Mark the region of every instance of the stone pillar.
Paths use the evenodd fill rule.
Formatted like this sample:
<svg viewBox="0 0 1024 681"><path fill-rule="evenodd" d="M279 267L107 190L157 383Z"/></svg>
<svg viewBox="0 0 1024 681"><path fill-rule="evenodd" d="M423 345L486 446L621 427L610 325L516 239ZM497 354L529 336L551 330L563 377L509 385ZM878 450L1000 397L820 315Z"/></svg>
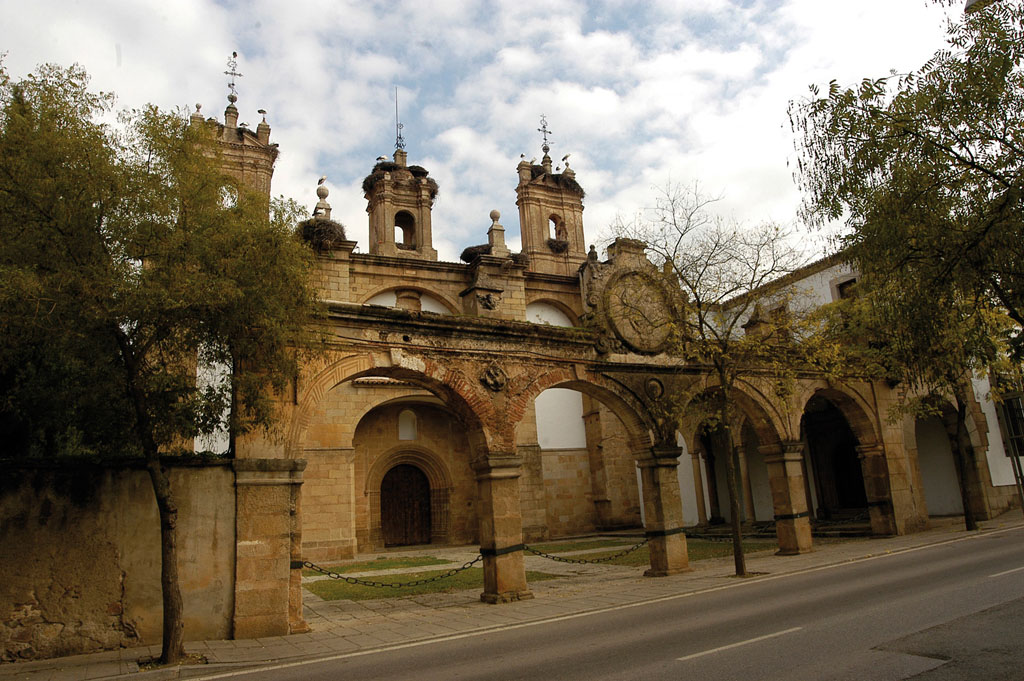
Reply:
<svg viewBox="0 0 1024 681"><path fill-rule="evenodd" d="M237 459L234 463L236 475L236 558L235 571L234 638L238 639L282 635L309 630L302 616L301 574L301 524L299 498L305 461L290 459Z"/></svg>
<svg viewBox="0 0 1024 681"><path fill-rule="evenodd" d="M872 531L873 535L886 536L898 534L889 482L888 467L883 444L870 444L855 447L861 464Z"/></svg>
<svg viewBox="0 0 1024 681"><path fill-rule="evenodd" d="M677 473L679 448L675 444L651 448L638 456L638 466L641 472L646 536L649 541L651 567L644 574L651 577L672 575L689 570L687 546L684 531L681 499Z"/></svg>
<svg viewBox="0 0 1024 681"><path fill-rule="evenodd" d="M701 465L701 456L699 451L695 451L691 453L692 467L699 524L703 526L708 524L707 509L706 511Z"/></svg>
<svg viewBox="0 0 1024 681"><path fill-rule="evenodd" d="M526 582L519 485L522 463L521 458L512 454L494 453L474 461L473 466L478 481L480 550L483 557L484 589L480 599L484 602L493 604L528 599L534 597Z"/></svg>
<svg viewBox="0 0 1024 681"><path fill-rule="evenodd" d="M777 555L795 555L812 551L812 539L807 496L805 490L805 479L803 469L803 443L799 441L788 441L778 445L759 446L759 452L763 455L768 471L773 503L773 510L779 548Z"/></svg>

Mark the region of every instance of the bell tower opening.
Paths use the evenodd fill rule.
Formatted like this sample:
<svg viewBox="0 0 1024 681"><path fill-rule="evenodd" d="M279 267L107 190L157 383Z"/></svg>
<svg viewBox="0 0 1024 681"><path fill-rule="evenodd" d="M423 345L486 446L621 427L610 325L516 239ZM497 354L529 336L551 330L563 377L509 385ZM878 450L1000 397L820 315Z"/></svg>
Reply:
<svg viewBox="0 0 1024 681"><path fill-rule="evenodd" d="M411 213L403 210L398 212L395 217L395 242L398 249L412 251L416 250L415 219Z"/></svg>

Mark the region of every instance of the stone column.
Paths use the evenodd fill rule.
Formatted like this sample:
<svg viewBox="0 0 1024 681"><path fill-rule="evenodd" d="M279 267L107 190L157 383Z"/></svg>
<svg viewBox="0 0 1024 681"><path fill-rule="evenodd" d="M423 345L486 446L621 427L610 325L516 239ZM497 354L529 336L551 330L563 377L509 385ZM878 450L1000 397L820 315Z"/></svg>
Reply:
<svg viewBox="0 0 1024 681"><path fill-rule="evenodd" d="M795 555L812 551L812 539L807 496L805 490L805 480L803 470L803 443L799 441L787 441L780 445L776 444L758 447L759 452L763 455L768 471L773 503L773 510L779 548L777 555Z"/></svg>
<svg viewBox="0 0 1024 681"><path fill-rule="evenodd" d="M480 595L483 602L494 604L527 599L534 597L526 582L519 487L522 464L521 457L506 453L493 453L474 461L473 466L478 481L479 511L479 529L484 576L484 592Z"/></svg>
<svg viewBox="0 0 1024 681"><path fill-rule="evenodd" d="M648 537L651 567L644 574L651 577L672 575L689 570L687 546L683 526L682 506L677 473L679 448L673 444L652 448L638 456L638 466L641 472L646 536Z"/></svg>
<svg viewBox="0 0 1024 681"><path fill-rule="evenodd" d="M706 511L701 465L701 455L699 451L695 451L691 453L692 467L698 516L698 523L703 526L708 524L707 509Z"/></svg>
<svg viewBox="0 0 1024 681"><path fill-rule="evenodd" d="M870 444L855 447L861 464L872 531L874 535L885 536L898 534L889 482L889 477L884 445L880 444Z"/></svg>
<svg viewBox="0 0 1024 681"><path fill-rule="evenodd" d="M301 574L301 523L299 495L305 461L290 459L239 459L234 462L236 474L236 558L235 573L234 638L238 639L282 635L309 630L302 616Z"/></svg>

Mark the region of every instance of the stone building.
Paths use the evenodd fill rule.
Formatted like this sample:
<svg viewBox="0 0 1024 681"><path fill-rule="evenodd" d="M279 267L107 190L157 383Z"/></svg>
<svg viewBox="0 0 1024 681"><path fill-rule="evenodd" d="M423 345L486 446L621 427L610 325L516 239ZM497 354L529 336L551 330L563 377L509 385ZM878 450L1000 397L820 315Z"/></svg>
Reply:
<svg viewBox="0 0 1024 681"><path fill-rule="evenodd" d="M366 253L355 253L356 242L339 239L318 251L318 286L329 307L330 351L303 372L283 409L288 426L283 442L240 441L235 455L306 459L302 496L302 558L322 562L397 545L479 543L485 557L488 601L516 598L529 593L522 574L522 543L540 539L642 525L652 540L652 574L666 574L687 568L683 527L728 519L722 457L696 422L678 430L664 419L666 400L694 400L715 387L700 366L684 366L666 353L666 320L686 312L674 293L663 289L640 243L619 239L603 262L586 243L583 228L584 192L572 169L554 170L546 142L540 164L523 161L514 169L523 253L510 253L498 212L492 211L486 244L466 250L466 263L439 262L432 244L431 208L438 186L424 167L409 164L404 148L372 166L363 184L371 238ZM797 553L811 549L810 520L862 517L876 534L913 532L927 527L929 514L961 514L946 424L939 419L889 423L887 413L897 395L884 382L847 381L840 384L807 378L785 405L773 404L756 378L746 381L737 424L746 521L775 521L781 553ZM968 483L976 513L985 518L1011 504L1013 484L991 403L980 385L969 423L975 456ZM829 258L790 276L822 304L842 295L856 275L843 263ZM330 221L328 191L322 185L314 221ZM625 307L637 299L647 301L642 319L630 318ZM270 173L273 158L254 154L252 164Z"/></svg>
<svg viewBox="0 0 1024 681"><path fill-rule="evenodd" d="M523 252L510 253L498 212L492 210L485 244L466 250L466 263L440 262L433 244L432 206L439 187L426 168L409 163L404 148L371 166L362 186L371 236L363 254L332 220L328 188L321 183L314 217L301 227L317 251L316 283L327 307L328 350L307 365L281 400L280 437L245 436L235 443L234 460L182 464L182 494L197 496L183 517L184 546L218 546L216 561L196 561L184 571L189 636L255 637L301 630L301 560L325 563L399 545L479 545L485 574L484 601L498 602L531 597L523 563L524 542L623 528L642 528L650 542L651 576L673 574L689 567L684 528L728 520L722 450L696 419L668 419L669 405L687 405L717 388L705 366L685 364L669 354L668 322L687 312L677 293L666 289L639 242L619 239L603 259L584 241L584 190L571 167L555 170L546 144L540 164L522 161L508 173L516 188ZM942 418L886 420L896 394L886 383L804 377L784 403L770 399L770 375L742 380L735 424L746 522L774 522L781 554L812 550L811 519L863 518L880 536L926 529L930 515L962 513L946 422ZM30 555L0 554L11 614L0 621L4 654L33 649L44 655L153 642L159 635L158 602L151 591L135 596L121 583L156 583L154 547L110 531L102 508L86 517L71 501L55 511L26 510L38 493L28 483L0 492L0 524ZM35 588L31 566L53 553L68 536L102 536L122 562L63 579L107 608L93 619L84 609L75 624L47 630L47 613L67 610L59 595ZM986 386L978 383L968 422L974 457L968 472L969 501L979 517L989 517L1013 504L1013 475ZM268 196L277 150L265 119L254 131L237 125L238 111L232 98L221 123L193 113L192 124L212 126L229 173ZM790 276L819 305L844 294L856 274L840 261L826 259ZM132 473L97 472L112 508L153 510ZM33 473L41 486L66 486L60 475ZM213 597L192 584L216 586Z"/></svg>

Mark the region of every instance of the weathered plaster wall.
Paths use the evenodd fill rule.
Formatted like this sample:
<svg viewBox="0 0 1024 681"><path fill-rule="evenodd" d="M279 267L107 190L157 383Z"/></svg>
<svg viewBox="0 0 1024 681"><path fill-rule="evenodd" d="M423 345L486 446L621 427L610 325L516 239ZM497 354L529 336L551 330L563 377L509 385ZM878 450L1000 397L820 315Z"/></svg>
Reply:
<svg viewBox="0 0 1024 681"><path fill-rule="evenodd" d="M108 648L159 643L161 624L160 564L158 512L147 472L138 468L126 470L66 460L35 466L5 463L0 469L0 596L0 661L67 655ZM171 481L179 506L179 562L187 639L198 640L230 637L234 590L235 518L234 473L227 463L184 465L182 461L171 466Z"/></svg>

